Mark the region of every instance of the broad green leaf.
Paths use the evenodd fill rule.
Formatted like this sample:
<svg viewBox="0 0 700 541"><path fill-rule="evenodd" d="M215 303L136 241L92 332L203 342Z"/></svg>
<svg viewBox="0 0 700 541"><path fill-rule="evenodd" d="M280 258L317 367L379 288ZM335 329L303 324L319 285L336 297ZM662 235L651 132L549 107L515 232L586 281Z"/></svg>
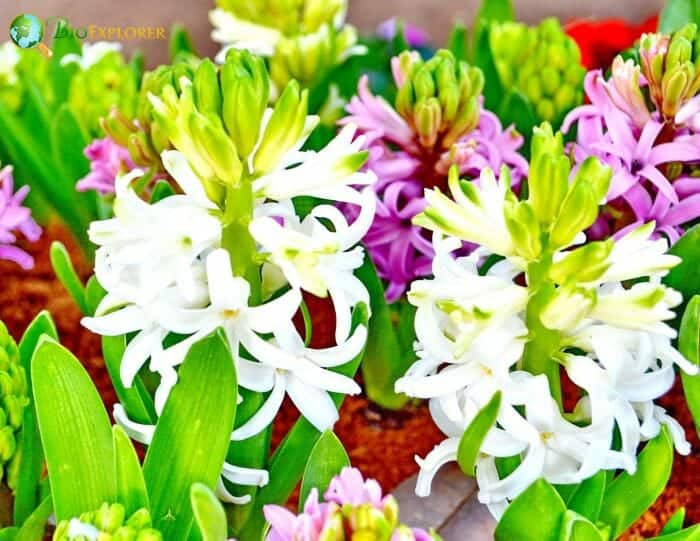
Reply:
<svg viewBox="0 0 700 541"><path fill-rule="evenodd" d="M82 50L82 45L70 28L65 19L57 21L51 48L53 52L49 70L55 97L57 103L63 103L67 100L71 81L73 76L79 69L76 64L72 63L65 65L61 65L61 59L67 54L81 54Z"/></svg>
<svg viewBox="0 0 700 541"><path fill-rule="evenodd" d="M650 538L649 541L700 541L700 525L695 525L688 528L669 534L663 534L657 537Z"/></svg>
<svg viewBox="0 0 700 541"><path fill-rule="evenodd" d="M488 402L476 415L470 424L464 432L460 440L457 455L457 461L463 473L470 476L474 476L476 462L482 445L492 427L496 424L501 402L501 392L497 391Z"/></svg>
<svg viewBox="0 0 700 541"><path fill-rule="evenodd" d="M307 459L311 450L322 434L305 419L301 418L295 424L274 452L269 464L270 483L260 489L254 503L250 518L236 538L254 541L261 541L265 528L265 521L262 511L263 506L267 504L283 504L293 491L303 473ZM359 325L367 325L368 317L368 310L365 304L360 304L353 309L352 324L353 331ZM332 370L350 377L354 376L363 355L362 351L354 360ZM344 396L336 393L330 393L337 407L342 404Z"/></svg>
<svg viewBox="0 0 700 541"><path fill-rule="evenodd" d="M680 323L680 315L684 312L686 304L691 300L693 296L700 293L700 273L696 272L700 264L700 225L696 225L690 229L670 248L669 253L680 257L682 261L670 271L663 279L664 284L677 290L683 295L684 303L676 309L677 317L673 325L677 330Z"/></svg>
<svg viewBox="0 0 700 541"><path fill-rule="evenodd" d="M102 336L102 351L106 367L117 396L129 417L136 422L144 424L155 424L157 417L153 401L139 376L135 377L131 387L127 389L123 384L120 373L121 362L126 348L126 340L124 336Z"/></svg>
<svg viewBox="0 0 700 541"><path fill-rule="evenodd" d="M172 390L159 420L143 466L155 527L162 531L164 538L173 541L187 539L193 519L189 490L193 484L199 482L212 489L216 486L225 459L234 422L237 398L237 382L232 356L223 333L218 330L192 346L179 370L178 382Z"/></svg>
<svg viewBox="0 0 700 541"><path fill-rule="evenodd" d="M299 510L302 511L307 498L313 488L318 489L319 499L321 500L333 477L339 474L344 467L350 466L350 460L341 442L332 431L327 430L320 437L312 449L304 472L301 486L299 502Z"/></svg>
<svg viewBox="0 0 700 541"><path fill-rule="evenodd" d="M505 511L495 530L495 541L558 541L563 516L567 510L563 501L555 489L543 479L539 479L512 501Z"/></svg>
<svg viewBox="0 0 700 541"><path fill-rule="evenodd" d="M46 497L31 515L26 520L21 526L13 539L16 541L36 541L44 538L45 529L49 518L53 510L53 505L50 497Z"/></svg>
<svg viewBox="0 0 700 541"><path fill-rule="evenodd" d="M415 359L413 352L402 353L397 337L397 333L392 323L391 313L384 296L384 288L369 257L367 257L355 273L368 290L370 296L371 314L371 322L365 355L361 366L366 393L370 400L385 408L392 409L398 409L404 406L408 400L408 396L394 392L395 381L403 376Z"/></svg>
<svg viewBox="0 0 700 541"><path fill-rule="evenodd" d="M158 180L155 185L152 192L150 202L153 204L165 198L175 194L175 192L169 182L162 180Z"/></svg>
<svg viewBox="0 0 700 541"><path fill-rule="evenodd" d="M526 150L530 148L529 142L533 127L537 125L538 121L531 103L523 94L515 89L507 94L501 106L499 117L504 126L512 124L516 127L517 131L524 136L525 140L523 147Z"/></svg>
<svg viewBox="0 0 700 541"><path fill-rule="evenodd" d="M39 486L43 468L44 458L37 422L33 399L31 379L31 361L41 337L46 336L54 340L58 340L58 333L49 312L41 311L27 328L18 345L20 361L26 373L30 406L24 409L22 429L19 446L21 450L18 469L17 484L14 493L13 517L15 524L22 524L36 508L40 501L39 496Z"/></svg>
<svg viewBox="0 0 700 541"><path fill-rule="evenodd" d="M20 528L14 527L7 527L0 530L0 541L15 541Z"/></svg>
<svg viewBox="0 0 700 541"><path fill-rule="evenodd" d="M392 50L392 54L395 56L399 55L402 52L410 49L411 48L406 37L404 21L399 19L396 22L395 32L391 44Z"/></svg>
<svg viewBox="0 0 700 541"><path fill-rule="evenodd" d="M680 327L678 344L679 350L684 357L696 365L700 363L700 295L695 295L688 304L682 318ZM693 418L696 430L700 431L700 375L690 375L681 370L681 379L687 404Z"/></svg>
<svg viewBox="0 0 700 541"><path fill-rule="evenodd" d="M474 20L473 27L474 34L473 38L474 61L478 66L480 60L479 55L484 53L479 46L483 39L485 34L488 34L492 22L503 22L512 21L515 17L514 11L510 0L483 0Z"/></svg>
<svg viewBox="0 0 700 541"><path fill-rule="evenodd" d="M599 472L580 483L568 502L567 507L576 512L582 516L593 522L597 521L599 516L606 484L606 475L604 471Z"/></svg>
<svg viewBox="0 0 700 541"><path fill-rule="evenodd" d="M112 429L115 460L116 496L115 501L124 505L127 517L142 508L149 509L149 500L143 475L138 457L131 441L122 428L114 425Z"/></svg>
<svg viewBox="0 0 700 541"><path fill-rule="evenodd" d="M51 482L51 490L57 521L77 516L83 512L96 509L104 502L113 502L116 491L111 425L102 401L89 376L78 360L67 350L52 340L43 338L32 360L31 374L37 417L49 475Z"/></svg>
<svg viewBox="0 0 700 541"><path fill-rule="evenodd" d="M447 47L454 55L457 60L463 61L467 61L469 57L467 29L461 22L457 22L453 26L448 38Z"/></svg>
<svg viewBox="0 0 700 541"><path fill-rule="evenodd" d="M227 526L226 515L222 506L215 494L206 486L200 483L196 483L191 487L190 494L191 503L196 523L198 527L203 541L225 541L227 538Z"/></svg>
<svg viewBox="0 0 700 541"><path fill-rule="evenodd" d="M678 30L687 23L699 23L700 9L698 5L698 0L667 0L665 5L660 14L658 28L661 33L670 33Z"/></svg>
<svg viewBox="0 0 700 541"><path fill-rule="evenodd" d="M83 152L89 141L86 135L75 116L66 103L58 109L54 116L51 125L51 146L53 158L53 163L62 168L64 180L69 183L62 188L75 192L77 197L86 196L90 194L80 194L75 188L77 181L89 172L89 162ZM89 197L81 197L87 201Z"/></svg>
<svg viewBox="0 0 700 541"><path fill-rule="evenodd" d="M25 87L24 102L21 111L21 118L25 126L32 126L36 128L30 131L30 135L33 139L38 148L49 148L49 131L47 128L50 124L51 114L45 100L35 82L25 76L23 83Z"/></svg>
<svg viewBox="0 0 700 541"><path fill-rule="evenodd" d="M571 510L567 510L562 520L562 524L560 534L560 541L607 541L595 525L586 518Z"/></svg>
<svg viewBox="0 0 700 541"><path fill-rule="evenodd" d="M69 253L65 246L59 241L54 241L51 246L50 251L50 258L53 269L58 279L69 294L80 310L82 314L87 315L89 312L85 300L85 291L84 286L77 274L74 267Z"/></svg>
<svg viewBox="0 0 700 541"><path fill-rule="evenodd" d="M645 512L663 491L670 476L673 460L673 445L665 426L659 435L648 443L639 455L636 474L631 475L626 472L621 473L610 483L605 492L601 509L600 520L612 526L612 537L615 538L621 534Z"/></svg>
<svg viewBox="0 0 700 541"><path fill-rule="evenodd" d="M133 54L129 64L130 67L137 85L137 88L140 89L145 68L145 58L143 52L140 50L136 50Z"/></svg>
<svg viewBox="0 0 700 541"><path fill-rule="evenodd" d="M179 24L176 24L172 26L170 33L169 48L169 53L171 61L174 61L180 54L191 54L197 56L196 48L190 35L185 27Z"/></svg>
<svg viewBox="0 0 700 541"><path fill-rule="evenodd" d="M678 532L682 530L686 515L686 511L684 507L681 507L672 515L661 530L660 535L665 535Z"/></svg>

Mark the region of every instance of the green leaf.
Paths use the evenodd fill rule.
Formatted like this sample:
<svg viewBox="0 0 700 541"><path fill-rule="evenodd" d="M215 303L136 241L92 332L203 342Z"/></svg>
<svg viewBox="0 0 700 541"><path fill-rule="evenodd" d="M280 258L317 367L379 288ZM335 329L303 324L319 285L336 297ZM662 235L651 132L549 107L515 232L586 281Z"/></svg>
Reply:
<svg viewBox="0 0 700 541"><path fill-rule="evenodd" d="M24 408L22 430L20 436L19 448L21 449L18 469L17 484L14 493L13 517L15 524L22 524L36 508L40 501L39 496L39 486L43 468L44 456L39 433L34 405L31 378L31 361L42 335L58 341L58 333L49 312L43 310L34 319L27 328L18 345L20 362L26 373L30 407Z"/></svg>
<svg viewBox="0 0 700 541"><path fill-rule="evenodd" d="M485 84L483 93L485 102L485 107L493 111L498 111L504 98L504 89L496 66L493 57L490 41L490 30L488 25L484 22L474 26L475 35L473 51L474 56L473 63L482 70L484 76Z"/></svg>
<svg viewBox="0 0 700 541"><path fill-rule="evenodd" d="M339 474L344 467L350 466L350 460L341 442L332 431L327 430L320 437L312 449L304 472L301 486L299 502L299 510L302 511L307 498L313 488L317 488L321 500L333 477Z"/></svg>
<svg viewBox="0 0 700 541"><path fill-rule="evenodd" d="M270 461L268 469L270 476L270 483L260 489L248 521L236 538L254 541L261 541L265 528L265 521L262 509L265 504L283 504L293 491L303 473L307 459L311 450L321 435L306 419L301 418L296 423L277 448ZM359 325L367 325L368 317L368 310L365 304L360 304L353 309L352 322L352 331ZM332 370L350 377L354 376L363 355L362 351L354 360ZM337 407L342 404L344 396L336 393L330 393Z"/></svg>
<svg viewBox="0 0 700 541"><path fill-rule="evenodd" d="M600 520L612 526L612 537L615 538L621 534L645 512L663 491L670 477L673 460L673 445L665 426L659 435L648 443L639 455L636 474L632 475L626 472L621 473L609 484L604 496L600 516Z"/></svg>
<svg viewBox="0 0 700 541"><path fill-rule="evenodd" d="M405 26L403 20L397 18L395 26L395 32L391 43L392 55L395 56L399 55L402 52L410 49L411 48L406 37L405 30Z"/></svg>
<svg viewBox="0 0 700 541"><path fill-rule="evenodd" d="M102 351L106 367L117 396L129 417L136 422L144 424L155 424L157 417L153 401L139 376L135 377L131 387L127 389L123 384L120 373L121 362L126 348L126 338L122 336L102 336Z"/></svg>
<svg viewBox="0 0 700 541"><path fill-rule="evenodd" d="M523 149L530 149L529 143L533 127L537 125L538 121L531 103L523 94L516 90L512 90L505 98L501 107L499 117L504 126L514 124L519 133L523 134L525 141L523 145Z"/></svg>
<svg viewBox="0 0 700 541"><path fill-rule="evenodd" d="M164 180L158 180L155 185L152 191L150 202L153 204L158 202L165 198L175 194L175 192L170 183Z"/></svg>
<svg viewBox="0 0 700 541"><path fill-rule="evenodd" d="M15 541L20 528L14 527L7 527L0 530L0 541Z"/></svg>
<svg viewBox="0 0 700 541"><path fill-rule="evenodd" d="M192 39L185 27L179 24L174 24L171 29L169 44L169 54L172 63L180 54L191 54L197 56L197 52Z"/></svg>
<svg viewBox="0 0 700 541"><path fill-rule="evenodd" d="M686 510L683 506L674 513L666 523L662 529L660 535L665 535L678 532L682 530L685 519L686 514Z"/></svg>
<svg viewBox="0 0 700 541"><path fill-rule="evenodd" d="M479 55L483 53L479 46L484 38L484 35L488 35L491 23L494 22L505 22L514 20L515 16L513 8L510 0L483 0L481 5L474 20L473 26L474 32L474 51L476 56L475 60L477 65L479 65L478 61L480 60Z"/></svg>
<svg viewBox="0 0 700 541"><path fill-rule="evenodd" d="M85 291L84 286L77 274L74 267L69 253L65 246L59 241L54 241L51 246L50 251L50 258L53 269L57 277L78 307L83 315L88 315L89 313L85 300Z"/></svg>
<svg viewBox="0 0 700 541"><path fill-rule="evenodd" d="M206 486L200 483L196 483L191 486L190 495L191 503L196 523L198 527L203 541L223 541L227 539L227 526L226 515L222 506L215 494Z"/></svg>
<svg viewBox="0 0 700 541"><path fill-rule="evenodd" d="M475 466L481 447L489 432L496 422L501 404L501 392L497 391L488 402L476 415L470 424L464 432L460 440L457 455L457 461L463 473L469 476L474 476L475 472Z"/></svg>
<svg viewBox="0 0 700 541"><path fill-rule="evenodd" d="M562 520L560 536L560 541L607 541L595 525L586 518L571 510L567 510Z"/></svg>
<svg viewBox="0 0 700 541"><path fill-rule="evenodd" d="M13 539L16 541L35 541L43 539L47 522L53 510L53 505L50 497L46 497L22 525Z"/></svg>
<svg viewBox="0 0 700 541"><path fill-rule="evenodd" d="M677 330L680 323L680 316L684 311L686 305L694 295L700 294L700 273L696 272L700 264L700 225L696 225L687 231L670 249L668 253L680 257L682 261L670 271L662 280L664 284L680 292L683 296L684 303L675 310L678 315L673 325Z"/></svg>
<svg viewBox="0 0 700 541"><path fill-rule="evenodd" d="M31 131L30 134L38 148L48 148L50 143L48 130L44 128L50 125L51 112L35 81L28 78L23 78L23 84L25 87L24 102L21 110L21 120L25 126L33 126L39 128Z"/></svg>
<svg viewBox="0 0 700 541"><path fill-rule="evenodd" d="M143 466L144 475L150 498L154 527L162 531L164 539L175 541L187 539L193 520L193 513L189 498L190 487L197 481L212 489L216 486L226 455L234 422L237 398L237 382L232 356L222 331L217 331L193 345L179 370L178 382L172 390L159 420Z"/></svg>
<svg viewBox="0 0 700 541"><path fill-rule="evenodd" d="M133 54L129 63L131 69L138 89L140 89L145 68L145 58L143 52L140 50L136 50Z"/></svg>
<svg viewBox="0 0 700 541"><path fill-rule="evenodd" d="M682 318L680 328L678 345L680 353L693 364L700 364L700 295L695 295L688 304ZM700 374L696 375L690 375L681 370L681 379L687 404L693 418L696 429L696 431L700 431Z"/></svg>
<svg viewBox="0 0 700 541"><path fill-rule="evenodd" d="M100 397L89 376L78 360L67 350L52 340L45 338L40 342L32 362L31 372L38 424L45 453L56 517L58 521L78 516L83 512L96 509L104 502L114 501L116 486L114 475L114 458L110 421Z"/></svg>
<svg viewBox="0 0 700 541"><path fill-rule="evenodd" d="M658 28L659 32L666 33L670 33L678 30L687 23L697 23L699 19L700 11L698 4L698 0L667 0L665 5L660 14Z"/></svg>
<svg viewBox="0 0 700 541"><path fill-rule="evenodd" d="M555 489L543 479L539 479L512 501L505 511L495 530L495 541L512 541L516 539L520 541L557 541L563 517L567 510L563 501Z"/></svg>
<svg viewBox="0 0 700 541"><path fill-rule="evenodd" d="M51 146L54 164L60 166L64 174L64 179L69 183L62 188L75 193L75 186L78 180L86 175L89 170L89 162L84 154L84 150L88 143L87 136L66 103L58 109L51 123Z"/></svg>
<svg viewBox="0 0 700 541"><path fill-rule="evenodd" d="M391 313L384 296L384 288L369 257L366 257L362 266L355 271L355 275L360 279L368 290L370 296L371 314L371 321L365 355L361 366L366 393L370 400L385 408L392 409L399 409L407 403L408 399L406 395L395 392L394 387L396 380L403 376L415 360L415 356L411 351L404 354L401 350L396 331L392 323Z"/></svg>
<svg viewBox="0 0 700 541"><path fill-rule="evenodd" d="M117 496L115 501L124 505L127 517L142 508L149 509L149 500L145 482L138 457L131 441L122 428L114 425L112 429L115 460L115 472Z"/></svg>
<svg viewBox="0 0 700 541"><path fill-rule="evenodd" d="M700 541L700 525L695 525L688 528L672 533L650 538L649 541Z"/></svg>
<svg viewBox="0 0 700 541"><path fill-rule="evenodd" d="M582 516L593 522L597 521L599 516L606 484L606 474L603 470L599 472L580 483L575 491L567 503L568 508L576 512Z"/></svg>
<svg viewBox="0 0 700 541"><path fill-rule="evenodd" d="M464 24L460 22L456 22L453 26L448 38L447 47L454 55L457 60L462 61L467 61L469 58L467 29Z"/></svg>
<svg viewBox="0 0 700 541"><path fill-rule="evenodd" d="M94 316L99 304L105 296L107 292L101 285L94 274L88 280L85 286L85 303L87 314Z"/></svg>

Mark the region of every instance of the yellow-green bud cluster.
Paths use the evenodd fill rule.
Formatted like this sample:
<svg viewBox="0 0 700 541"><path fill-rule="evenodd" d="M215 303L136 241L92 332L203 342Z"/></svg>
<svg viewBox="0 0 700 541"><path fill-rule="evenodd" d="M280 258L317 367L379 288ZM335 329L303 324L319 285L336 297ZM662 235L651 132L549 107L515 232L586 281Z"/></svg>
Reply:
<svg viewBox="0 0 700 541"><path fill-rule="evenodd" d="M648 82L650 97L665 119L672 119L680 108L700 91L700 37L695 24L690 23L669 36L661 34L645 34L640 41L640 55L642 71Z"/></svg>
<svg viewBox="0 0 700 541"><path fill-rule="evenodd" d="M123 56L114 50L106 54L96 63L84 70L78 71L71 80L68 99L69 106L87 132L94 137L101 136L100 119L109 113L112 108L116 107L131 118L134 114L138 95L137 84L133 71L125 62Z"/></svg>
<svg viewBox="0 0 700 541"><path fill-rule="evenodd" d="M233 49L229 52L223 65L219 69L208 60L202 61L195 71L191 84L181 82L179 91L175 86L166 85L159 96L152 96L154 122L175 148L183 153L202 180L209 196L215 201L220 201L223 186L238 186L244 176L250 177L271 171L302 136L315 126L317 117L307 119L308 91L302 91L296 81L290 82L284 90L263 125L270 93L270 79L264 61L248 52ZM254 149L256 150L252 164L247 163Z"/></svg>
<svg viewBox="0 0 700 541"><path fill-rule="evenodd" d="M25 372L19 361L19 354L17 346L4 324L0 321L0 463L0 479L7 473L6 480L8 485L13 488L16 482L15 459L17 451L18 437L23 421L24 408L28 405L27 382Z"/></svg>
<svg viewBox="0 0 700 541"><path fill-rule="evenodd" d="M415 541L415 536L411 528L398 523L398 504L392 496L386 497L381 510L370 504L357 505L347 504L340 506L332 503L324 528L319 537L319 541ZM440 541L440 537L436 534L431 532L431 538L435 541Z"/></svg>
<svg viewBox="0 0 700 541"><path fill-rule="evenodd" d="M536 114L540 120L558 123L569 110L583 102L582 82L585 75L585 69L580 62L580 52L574 40L565 34L558 20L554 18L544 19L537 27L530 27L522 23L510 22L495 24L491 27L490 42L495 62L501 81L505 88L518 90L531 101Z"/></svg>
<svg viewBox="0 0 700 541"><path fill-rule="evenodd" d="M513 238L517 254L529 261L536 261L544 250L556 250L571 244L578 234L594 223L599 211L599 204L607 192L611 177L611 169L593 156L584 161L570 183L571 161L564 151L561 133L553 134L549 124L534 129L531 161L528 179L529 195L527 201L515 201L504 208L507 229Z"/></svg>
<svg viewBox="0 0 700 541"><path fill-rule="evenodd" d="M447 150L465 134L473 130L479 122L480 107L479 98L483 89L484 79L481 70L455 58L449 50L440 50L428 61L423 61L417 53L405 51L397 59L402 80L400 82L395 103L396 110L404 118L417 134L420 144L425 148L439 150Z"/></svg>
<svg viewBox="0 0 700 541"><path fill-rule="evenodd" d="M254 23L276 29L285 36L295 36L295 35L315 32L327 24L335 26L335 22L343 17L347 7L347 0L217 0L217 5L221 8L232 13L237 17Z"/></svg>
<svg viewBox="0 0 700 541"><path fill-rule="evenodd" d="M52 101L51 87L48 83L48 68L49 64L36 50L19 48L13 43L9 41L0 45L0 101L13 112L18 112L23 104L28 80L36 83L44 98L48 101Z"/></svg>
<svg viewBox="0 0 700 541"><path fill-rule="evenodd" d="M323 79L330 70L343 62L357 42L358 38L357 31L353 26L347 25L338 30L328 23L315 32L289 37L282 37L277 43L274 54L270 59L270 74L273 81L278 88L284 87L290 80L295 79L304 87L310 87L315 82Z"/></svg>
<svg viewBox="0 0 700 541"><path fill-rule="evenodd" d="M163 541L163 537L160 532L152 528L152 521L149 511L143 507L127 518L124 506L120 504L110 504L105 503L96 511L86 512L76 519L61 521L54 532L53 541L88 541L93 538L85 535L76 535L72 532L71 523L73 521L73 529L87 529L96 530L98 541ZM77 528L75 524L76 520L80 523Z"/></svg>
<svg viewBox="0 0 700 541"><path fill-rule="evenodd" d="M194 72L198 63L190 59L170 65L162 65L144 75L138 99L133 110L125 110L113 107L107 116L102 119L102 126L105 132L119 145L128 148L133 161L136 165L144 167L155 167L162 170L160 163L160 156L163 151L172 148L167 135L158 124L153 122L153 107L149 95L160 96L165 87L172 87L179 93L181 89L181 81L186 80L191 81L194 77Z"/></svg>

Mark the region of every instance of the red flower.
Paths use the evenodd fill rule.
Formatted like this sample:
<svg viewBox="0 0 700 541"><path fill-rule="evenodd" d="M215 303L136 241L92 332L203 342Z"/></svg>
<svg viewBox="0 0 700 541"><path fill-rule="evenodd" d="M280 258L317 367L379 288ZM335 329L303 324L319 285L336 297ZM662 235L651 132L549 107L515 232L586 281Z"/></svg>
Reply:
<svg viewBox="0 0 700 541"><path fill-rule="evenodd" d="M581 63L588 69L607 68L617 54L632 46L643 33L656 31L659 16L654 15L639 25L635 25L621 19L609 19L597 21L587 20L575 20L565 26L565 32L575 40L581 51Z"/></svg>

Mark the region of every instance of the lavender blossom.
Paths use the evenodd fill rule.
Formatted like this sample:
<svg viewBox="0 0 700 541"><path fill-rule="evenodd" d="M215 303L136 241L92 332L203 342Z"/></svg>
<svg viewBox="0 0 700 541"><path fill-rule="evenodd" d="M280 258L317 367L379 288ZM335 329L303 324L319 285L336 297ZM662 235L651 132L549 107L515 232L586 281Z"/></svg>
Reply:
<svg viewBox="0 0 700 541"><path fill-rule="evenodd" d="M419 48L428 45L430 38L427 32L423 29L417 26L404 23L403 27L406 40L410 47L415 48ZM376 32L379 37L387 41L393 40L396 34L399 21L396 17L391 17L378 25Z"/></svg>
<svg viewBox="0 0 700 541"><path fill-rule="evenodd" d="M108 137L103 139L94 140L85 150L85 155L90 161L90 172L76 184L77 191L95 190L103 195L115 193L115 179L120 175L126 173L135 168L134 164L127 149L119 145Z"/></svg>
<svg viewBox="0 0 700 541"><path fill-rule="evenodd" d="M0 172L0 258L14 262L24 269L31 269L34 264L33 258L25 251L14 245L17 239L16 235L17 231L32 242L37 240L41 234L41 229L32 218L30 210L22 205L29 191L29 186L24 186L14 193L14 182L11 166L6 166Z"/></svg>

